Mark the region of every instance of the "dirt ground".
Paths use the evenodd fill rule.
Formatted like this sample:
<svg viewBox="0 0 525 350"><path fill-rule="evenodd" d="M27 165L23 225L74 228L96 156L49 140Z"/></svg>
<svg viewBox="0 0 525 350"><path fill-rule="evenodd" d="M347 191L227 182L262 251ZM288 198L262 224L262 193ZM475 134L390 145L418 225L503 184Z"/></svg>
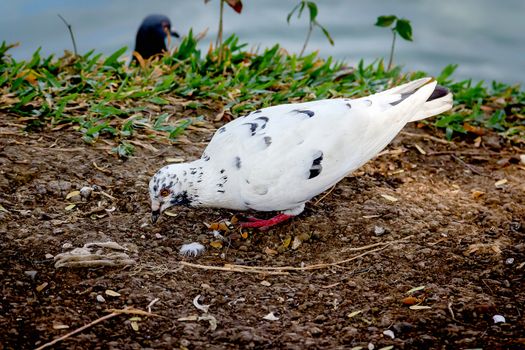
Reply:
<svg viewBox="0 0 525 350"><path fill-rule="evenodd" d="M0 312L0 349L33 349L104 316L113 315L52 346L58 349L111 349L170 348L349 349L354 347L394 349L525 349L525 239L525 167L518 159L525 150L509 145L495 135L483 136L479 145L473 139L451 144L431 137L428 131L409 126L380 156L338 184L329 194L316 197L299 217L266 232L234 230L226 233L227 242L217 241L204 224L232 217L234 213L224 210L180 208L150 225L147 186L150 176L170 158L197 158L213 132L204 128L193 129L174 146L142 139L133 157L123 162L110 153L111 145L100 140L94 147L83 143L79 134L70 129L22 134L16 116L0 114L0 270L2 285ZM54 257L90 242L111 242L120 244L134 264L111 267L55 267ZM199 257L184 257L178 253L182 243L201 242L207 250ZM96 189L87 200L70 193L87 185ZM130 308L126 314L112 314L106 310ZM503 316L507 322L494 324L494 315ZM138 314L149 309L158 316Z"/></svg>

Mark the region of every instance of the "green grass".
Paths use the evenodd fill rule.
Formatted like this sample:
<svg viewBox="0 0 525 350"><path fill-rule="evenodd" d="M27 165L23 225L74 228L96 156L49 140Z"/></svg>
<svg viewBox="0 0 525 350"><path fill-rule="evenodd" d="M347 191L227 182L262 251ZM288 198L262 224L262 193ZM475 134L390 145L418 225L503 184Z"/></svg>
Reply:
<svg viewBox="0 0 525 350"><path fill-rule="evenodd" d="M125 47L106 57L92 51L77 57L68 52L61 58L42 57L38 49L29 61L17 61L8 55L10 47L4 42L0 47L0 110L18 115L28 131L46 128L72 128L80 132L84 141L94 144L100 137L112 139L116 142L115 152L123 157L133 153L133 146L126 141L139 135L175 140L190 125L210 118L222 111L234 117L262 107L283 103L338 97L356 97L366 95L426 75L422 72L402 73L400 66L386 72L382 60L366 65L362 61L351 71L341 62L320 58L314 53L301 57L290 55L277 45L259 53L250 51L233 36L224 41L223 59L219 61L217 48L205 53L200 52L196 37L190 32L171 55L166 55L143 67L129 66L122 56L128 51ZM450 79L456 67L452 65L445 68L437 80L455 93L455 107L451 112L431 121L438 128L444 129L446 137L450 138L489 128L521 143L525 137L525 92L519 87L494 82L489 88L483 83L474 84L471 80L457 81Z"/></svg>

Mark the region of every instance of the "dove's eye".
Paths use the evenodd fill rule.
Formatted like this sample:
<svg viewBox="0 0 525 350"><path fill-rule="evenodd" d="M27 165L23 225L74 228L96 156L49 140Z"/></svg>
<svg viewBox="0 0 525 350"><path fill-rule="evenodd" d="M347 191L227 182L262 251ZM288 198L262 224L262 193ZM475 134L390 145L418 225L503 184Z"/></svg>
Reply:
<svg viewBox="0 0 525 350"><path fill-rule="evenodd" d="M166 197L170 194L170 190L166 188L164 188L160 190L160 196L162 197Z"/></svg>

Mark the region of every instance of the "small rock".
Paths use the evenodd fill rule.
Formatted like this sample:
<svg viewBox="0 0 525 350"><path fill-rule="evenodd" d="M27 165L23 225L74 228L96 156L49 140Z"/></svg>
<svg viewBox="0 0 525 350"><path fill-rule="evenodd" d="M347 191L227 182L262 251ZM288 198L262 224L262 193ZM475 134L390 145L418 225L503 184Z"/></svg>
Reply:
<svg viewBox="0 0 525 350"><path fill-rule="evenodd" d="M375 348L374 344L373 343L369 343L367 347L368 350L374 350Z"/></svg>
<svg viewBox="0 0 525 350"><path fill-rule="evenodd" d="M267 287L271 286L271 283L269 281L263 280L265 281L260 282L260 284Z"/></svg>
<svg viewBox="0 0 525 350"><path fill-rule="evenodd" d="M325 315L321 314L317 316L314 320L315 323L322 323L326 321L327 319L327 317Z"/></svg>
<svg viewBox="0 0 525 350"><path fill-rule="evenodd" d="M100 294L96 296L96 300L99 302L103 303L105 302L105 298L101 295Z"/></svg>
<svg viewBox="0 0 525 350"><path fill-rule="evenodd" d="M71 243L67 242L68 243L64 243L62 246L63 249L69 249L73 247L73 245Z"/></svg>
<svg viewBox="0 0 525 350"><path fill-rule="evenodd" d="M391 330L387 330L383 331L383 334L386 336L390 337L392 339L396 338L395 337L394 332Z"/></svg>
<svg viewBox="0 0 525 350"><path fill-rule="evenodd" d="M155 236L158 240L159 239L163 238L163 237L160 233L156 233Z"/></svg>
<svg viewBox="0 0 525 350"><path fill-rule="evenodd" d="M495 324L500 323L505 323L506 321L504 317L505 316L499 315L494 315L493 318L493 320Z"/></svg>
<svg viewBox="0 0 525 350"><path fill-rule="evenodd" d="M512 265L514 262L514 258L507 258L505 262L507 265Z"/></svg>
<svg viewBox="0 0 525 350"><path fill-rule="evenodd" d="M47 253L46 255L45 253L45 258L48 259L53 259L54 257L54 255Z"/></svg>
<svg viewBox="0 0 525 350"><path fill-rule="evenodd" d="M36 279L35 278L37 274L37 271L31 270L27 270L29 271L25 271L24 274L32 278L32 279Z"/></svg>
<svg viewBox="0 0 525 350"><path fill-rule="evenodd" d="M91 195L93 191L93 188L88 186L87 186L80 188L80 196L85 199L88 200Z"/></svg>
<svg viewBox="0 0 525 350"><path fill-rule="evenodd" d="M385 228L380 226L374 226L374 234L377 236L381 236L385 234L386 232Z"/></svg>
<svg viewBox="0 0 525 350"><path fill-rule="evenodd" d="M309 328L309 330L310 334L314 336L318 336L318 335L322 334L322 330L318 327L314 327L316 326Z"/></svg>

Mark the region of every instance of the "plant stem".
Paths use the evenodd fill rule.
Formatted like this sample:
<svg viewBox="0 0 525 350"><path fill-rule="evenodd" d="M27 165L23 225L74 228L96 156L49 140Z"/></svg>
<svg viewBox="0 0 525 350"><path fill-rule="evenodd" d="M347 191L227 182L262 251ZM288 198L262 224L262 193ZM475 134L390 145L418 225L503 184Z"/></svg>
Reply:
<svg viewBox="0 0 525 350"><path fill-rule="evenodd" d="M387 71L390 71L393 61L394 50L395 46L396 37L396 33L393 29L393 39L390 54L389 61L387 69Z"/></svg>
<svg viewBox="0 0 525 350"><path fill-rule="evenodd" d="M70 34L73 45L75 56L78 56L78 53L75 38L73 33L71 24L70 24L59 14L57 14L62 21L64 22L68 29Z"/></svg>
<svg viewBox="0 0 525 350"><path fill-rule="evenodd" d="M220 0L220 13L219 26L217 38L216 43L216 47L220 48L219 49L219 62L221 62L222 58L222 45L223 25L223 16L224 4L224 0Z"/></svg>
<svg viewBox="0 0 525 350"><path fill-rule="evenodd" d="M314 24L310 23L309 28L306 39L302 48L301 53L300 51L299 57L302 57L303 54L309 41L311 34L313 30L313 25Z"/></svg>

